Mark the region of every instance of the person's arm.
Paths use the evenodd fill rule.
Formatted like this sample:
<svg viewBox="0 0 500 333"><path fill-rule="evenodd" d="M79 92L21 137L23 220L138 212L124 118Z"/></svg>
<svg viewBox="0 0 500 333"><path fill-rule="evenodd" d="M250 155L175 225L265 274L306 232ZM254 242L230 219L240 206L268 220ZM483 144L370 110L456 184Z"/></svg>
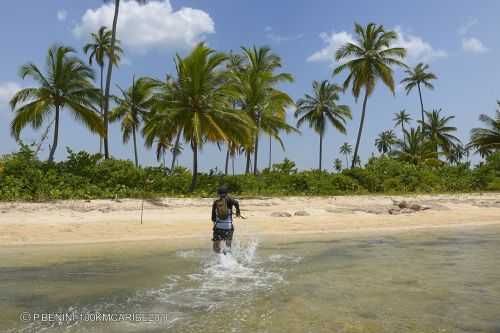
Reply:
<svg viewBox="0 0 500 333"><path fill-rule="evenodd" d="M211 218L212 222L214 222L215 224L216 220L216 207L215 200L212 206L212 211Z"/></svg>
<svg viewBox="0 0 500 333"><path fill-rule="evenodd" d="M236 212L236 216L240 216L240 211L239 202L237 200L233 199L232 198L233 204L234 208L235 206Z"/></svg>

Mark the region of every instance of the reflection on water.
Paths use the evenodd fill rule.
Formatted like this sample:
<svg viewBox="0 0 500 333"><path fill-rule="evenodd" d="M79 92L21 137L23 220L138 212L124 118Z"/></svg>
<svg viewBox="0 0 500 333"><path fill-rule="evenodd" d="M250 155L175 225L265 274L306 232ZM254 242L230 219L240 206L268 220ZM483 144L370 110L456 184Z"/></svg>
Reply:
<svg viewBox="0 0 500 333"><path fill-rule="evenodd" d="M152 255L138 259L118 258L75 262L44 267L0 267L0 329L8 329L12 332L205 332L266 332L270 333L319 332L500 332L500 227L471 230L410 234L365 239L259 244L255 241L236 242L232 255L213 255L209 249L180 251ZM68 323L20 323L17 318L22 311L37 312L168 313L167 321L144 323L131 322L101 323L78 322Z"/></svg>

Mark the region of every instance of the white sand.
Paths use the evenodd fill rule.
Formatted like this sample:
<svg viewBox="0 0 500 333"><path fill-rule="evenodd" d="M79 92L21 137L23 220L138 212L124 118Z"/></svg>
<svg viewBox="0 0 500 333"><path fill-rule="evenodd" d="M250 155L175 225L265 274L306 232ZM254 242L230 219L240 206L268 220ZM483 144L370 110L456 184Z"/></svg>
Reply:
<svg viewBox="0 0 500 333"><path fill-rule="evenodd" d="M392 196L293 197L243 199L239 201L246 220L236 219L236 229L240 236L276 237L286 239L319 236L336 236L357 233L387 233L437 228L456 228L500 224L500 194L425 195L400 197ZM210 219L212 199L166 198L154 202L145 200L143 225L139 224L141 200L121 200L65 201L46 203L0 203L0 246L9 246L43 244L71 244L163 240L169 240L176 243L185 239L210 239L212 226ZM404 200L428 206L430 209L409 214L389 215L388 210L393 207L393 200ZM293 217L271 217L275 212L289 212ZM309 216L293 216L296 211L305 211Z"/></svg>

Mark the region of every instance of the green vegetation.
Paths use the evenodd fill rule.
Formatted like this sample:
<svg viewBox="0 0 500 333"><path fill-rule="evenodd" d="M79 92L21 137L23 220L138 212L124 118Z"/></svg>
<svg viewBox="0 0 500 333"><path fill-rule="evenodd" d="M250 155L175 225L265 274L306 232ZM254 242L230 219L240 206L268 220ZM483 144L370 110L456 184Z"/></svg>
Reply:
<svg viewBox="0 0 500 333"><path fill-rule="evenodd" d="M227 176L223 174L197 174L198 183L194 194L188 191L191 178L190 171L179 166L171 172L161 167L138 168L130 161L109 159L105 160L101 154L77 153L68 150L68 156L65 161L54 163L38 160L30 148L23 145L18 153L3 156L0 160L0 200L36 200L114 198L195 195L200 196L211 195L220 184L227 184L235 194L244 196L263 195L332 195L378 193L421 193L444 192L500 191L500 153L491 154L484 164L472 169L468 163L444 166L418 165L386 157L372 158L364 168L345 169L341 172L334 173L315 171L306 171L298 172L294 162L287 160L261 172L258 176L250 174L245 175Z"/></svg>
<svg viewBox="0 0 500 333"><path fill-rule="evenodd" d="M115 18L111 31L103 27L90 36L90 42L83 47L90 66L96 64L101 77L94 82L94 71L80 59L71 47L54 45L48 52L45 72L34 64L21 66L20 77L32 79L37 86L20 90L10 102L15 115L11 125L11 134L20 142L21 131L28 125L36 129L46 125L40 144L27 147L22 144L19 152L0 157L0 200L41 200L79 198L103 198L169 195L209 195L219 184L226 183L239 195L324 195L386 192L395 193L474 191L500 190L500 111L492 118L483 113L479 119L486 128L473 128L470 143L462 143L456 136L457 129L452 123L455 117L440 110L425 111L420 87L434 88L431 81L438 79L422 62L411 70L403 63L406 53L405 48L393 47L397 37L395 32L373 23L363 26L355 23L355 41L346 43L337 50L336 56L339 66L333 70L333 79L345 72L342 87L328 80L312 82L313 92L295 102L281 87L294 81L292 74L281 71L284 61L268 47L242 47L240 53L222 53L200 42L187 56L175 56L175 72L164 76L164 80L149 77L131 78L131 86L120 90L120 96L110 95L112 68L118 66L123 53L115 34L120 0L115 0ZM411 115L404 110L394 113L394 129L383 130L373 143L381 156L373 156L363 167L358 153L361 140L368 100L380 80L393 94L395 90L394 67L406 68L406 76L402 81L408 94L417 86L419 93L422 119L413 124ZM319 136L319 170L298 172L294 162L286 158L282 163L272 164L272 140L276 141L285 149L283 134L298 133L298 129L287 123L287 110L294 109L298 128L307 123ZM68 149L66 161L53 162L59 139L60 112L69 112L103 142L98 154L83 152L75 153ZM323 171L323 142L327 127L331 125L338 132L346 134L351 114L350 108L342 103L343 95L349 88L356 100L364 94L361 117L354 150L349 142L344 142L335 156L327 155L335 173ZM109 122L120 121L124 143L132 140L135 163L113 159L109 152L107 129ZM224 172L199 173L198 155L207 143L226 150ZM146 148L155 148L159 167L141 167L137 136L143 136ZM269 137L269 163L265 170L258 163L259 140L264 135ZM53 127L53 137L47 162L39 160L37 154ZM188 146L192 152L193 159L191 171L178 165L178 157ZM246 160L245 175L234 175L234 161L241 154ZM478 153L485 161L474 167L469 162L470 152ZM171 152L171 164L167 168L165 156ZM230 160L233 171L229 177ZM108 59L106 81L104 75Z"/></svg>

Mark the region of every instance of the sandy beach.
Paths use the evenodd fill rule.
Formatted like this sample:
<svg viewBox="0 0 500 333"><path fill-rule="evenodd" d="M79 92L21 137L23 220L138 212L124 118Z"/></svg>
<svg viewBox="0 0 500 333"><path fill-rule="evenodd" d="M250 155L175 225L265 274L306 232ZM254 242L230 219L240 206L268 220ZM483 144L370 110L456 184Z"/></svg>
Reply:
<svg viewBox="0 0 500 333"><path fill-rule="evenodd" d="M384 196L297 197L265 198L240 198L242 213L247 219L236 219L236 227L239 237L277 237L285 239L319 236L340 236L355 233L388 233L437 228L459 228L500 224L500 194L462 194L456 195ZM159 200L144 200L143 225L140 224L141 200L120 200L64 201L45 203L0 203L0 242L3 246L98 243L162 240L172 242L209 239L211 235L210 211L212 198L166 198Z"/></svg>

